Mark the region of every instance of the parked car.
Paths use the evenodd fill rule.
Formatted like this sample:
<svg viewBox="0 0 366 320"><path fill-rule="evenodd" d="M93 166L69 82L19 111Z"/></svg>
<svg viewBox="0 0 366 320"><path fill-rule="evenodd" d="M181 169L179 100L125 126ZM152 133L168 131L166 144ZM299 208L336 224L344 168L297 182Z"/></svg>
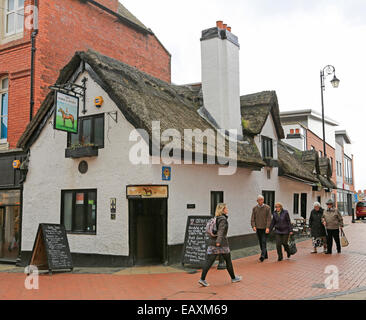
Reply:
<svg viewBox="0 0 366 320"><path fill-rule="evenodd" d="M361 201L357 203L356 208L356 214L357 220L364 219L366 218L366 201Z"/></svg>

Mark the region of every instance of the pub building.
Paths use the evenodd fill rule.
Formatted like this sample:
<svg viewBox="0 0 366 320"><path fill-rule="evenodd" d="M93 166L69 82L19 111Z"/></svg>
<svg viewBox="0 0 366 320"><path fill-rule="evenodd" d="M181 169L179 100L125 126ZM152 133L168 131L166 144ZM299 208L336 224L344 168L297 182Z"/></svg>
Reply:
<svg viewBox="0 0 366 320"><path fill-rule="evenodd" d="M239 45L237 37L219 23L216 27L202 31L202 84L179 86L164 82L126 64L93 51L77 52L70 62L61 70L59 78L34 118L18 142L18 147L30 154L26 179L23 185L23 195L21 259L24 266L28 263L39 223L64 224L75 266L102 266L117 267L160 263L171 264L181 261L187 220L188 216L211 216L218 202L227 202L230 212L230 243L233 250L252 245L257 242L250 225L251 209L255 205L258 194L263 194L267 203L273 207L275 201L281 201L294 218L301 213L310 212L311 204L320 197L326 197L325 191L315 172L319 168L317 154L308 165L305 155L280 142L284 137L279 115L279 108L276 92L268 91L240 97L239 74ZM209 138L191 146L183 139L178 144L162 139L156 147L152 139L154 121L159 121L161 133L172 128L176 136L183 137L186 129L206 131ZM240 133L234 140L237 147L237 169L234 175L219 175L219 169L228 169L221 160L231 161L232 138L225 137L222 148L217 142L211 145L210 134L218 132L218 128L227 130L238 128ZM157 164L154 150L172 149L168 155L177 160L184 151L193 153L193 164ZM138 144L148 150L149 163L135 165L129 156ZM76 114L71 115L72 106L79 97L79 108ZM206 164L194 163L194 157L201 154ZM133 134L135 128L144 130ZM231 53L222 56L222 50ZM207 162L210 158L215 160L213 164ZM217 154L224 154L220 160Z"/></svg>

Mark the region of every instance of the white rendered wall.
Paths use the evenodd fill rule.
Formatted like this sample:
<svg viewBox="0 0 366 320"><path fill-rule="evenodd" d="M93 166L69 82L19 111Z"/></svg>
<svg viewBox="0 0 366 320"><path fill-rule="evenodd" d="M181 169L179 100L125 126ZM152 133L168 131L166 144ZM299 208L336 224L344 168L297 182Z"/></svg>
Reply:
<svg viewBox="0 0 366 320"><path fill-rule="evenodd" d="M248 169L240 168L234 176L218 176L218 166L172 165L172 181L166 183L161 180L162 165L153 165L135 166L130 163L128 153L134 142L129 142L128 138L133 127L118 111L118 124L105 114L105 148L100 150L98 157L85 159L89 165L89 172L82 176L78 171L78 165L81 160L65 159L65 153L67 134L53 130L52 124L48 123L31 149L30 165L26 183L24 185L23 206L22 250L31 252L39 223L60 223L61 190L97 189L97 235L68 235L71 251L75 253L82 253L125 256L129 256L129 239L128 202L126 198L126 185L169 185L168 214L168 245L183 244L187 219L188 215L210 215L210 191L223 191L225 200L230 209L230 225L229 236L243 235L252 233L250 222L252 209L256 204L257 195L264 190L276 191L276 200L283 202L293 218L293 193L308 192L308 211L315 197L309 185L278 177L278 168L270 169L272 178L268 179L266 171L254 172ZM86 74L88 79L87 102L88 115L118 110L109 96ZM110 198L117 198L117 209L116 220L110 220ZM273 121L269 118L263 133L268 136L275 138ZM103 96L105 103L100 111L93 106L93 99L97 96ZM196 204L196 210L187 210L187 204Z"/></svg>
<svg viewBox="0 0 366 320"><path fill-rule="evenodd" d="M276 160L278 159L278 139L277 134L274 123L273 118L271 114L269 114L269 115L264 126L260 135L255 136L254 140L260 153L262 154L261 136L265 136L272 139L273 141L273 159Z"/></svg>
<svg viewBox="0 0 366 320"><path fill-rule="evenodd" d="M202 71L202 84L203 90L204 106L215 120L221 129L229 130L234 129L238 130L239 135L242 131L240 101L240 87L239 64L239 47L227 40L222 40L218 38L201 41Z"/></svg>
<svg viewBox="0 0 366 320"><path fill-rule="evenodd" d="M342 170L340 175L337 175L337 187L341 189L343 189L343 158L342 145L340 145L337 141L336 146L335 152L336 156L336 161L337 161L342 164ZM336 173L338 171L337 169Z"/></svg>
<svg viewBox="0 0 366 320"><path fill-rule="evenodd" d="M323 130L322 121L320 120L309 117L308 120L308 128L319 137L323 140ZM326 123L325 124L325 129L326 143L327 143L334 148L335 148L335 131L338 130L336 126L332 126Z"/></svg>

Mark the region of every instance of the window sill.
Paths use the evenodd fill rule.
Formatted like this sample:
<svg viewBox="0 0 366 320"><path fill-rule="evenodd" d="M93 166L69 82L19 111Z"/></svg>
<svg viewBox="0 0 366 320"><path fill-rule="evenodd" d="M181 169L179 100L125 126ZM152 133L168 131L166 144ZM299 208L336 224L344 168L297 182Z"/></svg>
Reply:
<svg viewBox="0 0 366 320"><path fill-rule="evenodd" d="M98 234L95 232L90 233L84 232L77 232L67 231L67 235L80 235L91 236L95 236Z"/></svg>
<svg viewBox="0 0 366 320"><path fill-rule="evenodd" d="M76 159L88 157L97 157L98 155L98 150L99 150L98 146L90 146L86 147L82 147L74 149L68 148L65 151L65 158L69 158Z"/></svg>
<svg viewBox="0 0 366 320"><path fill-rule="evenodd" d="M23 39L24 35L24 32L20 32L18 33L17 33L9 35L4 35L0 37L0 45L3 45L11 42L14 41L18 40Z"/></svg>

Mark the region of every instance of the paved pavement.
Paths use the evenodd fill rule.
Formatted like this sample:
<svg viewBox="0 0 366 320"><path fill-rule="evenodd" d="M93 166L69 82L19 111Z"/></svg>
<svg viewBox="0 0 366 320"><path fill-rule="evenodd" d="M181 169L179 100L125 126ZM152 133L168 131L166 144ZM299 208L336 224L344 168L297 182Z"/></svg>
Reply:
<svg viewBox="0 0 366 320"><path fill-rule="evenodd" d="M311 248L311 241L298 242L298 253L289 260L278 262L275 250L269 253L269 259L263 263L258 262L258 255L245 257L234 261L235 272L243 276L243 281L232 285L226 271L210 270L207 279L211 286L207 288L201 288L197 283L201 274L187 272L178 267L157 267L126 269L122 270L106 269L105 274L94 274L89 270L80 271L72 274L64 273L50 275L46 274L39 277L39 290L26 290L24 286L26 275L22 273L20 269L0 265L0 299L9 299L72 300L76 299L85 300L93 299L98 300L114 299L123 300L264 300L329 299L327 300L366 299L366 275L365 271L366 263L366 224L361 222L351 224L350 217L345 217L348 226L344 229L350 241L350 246L344 249L341 255L310 254ZM325 280L332 274L326 274L325 269L330 266L336 266L339 272L339 289L325 289Z"/></svg>

